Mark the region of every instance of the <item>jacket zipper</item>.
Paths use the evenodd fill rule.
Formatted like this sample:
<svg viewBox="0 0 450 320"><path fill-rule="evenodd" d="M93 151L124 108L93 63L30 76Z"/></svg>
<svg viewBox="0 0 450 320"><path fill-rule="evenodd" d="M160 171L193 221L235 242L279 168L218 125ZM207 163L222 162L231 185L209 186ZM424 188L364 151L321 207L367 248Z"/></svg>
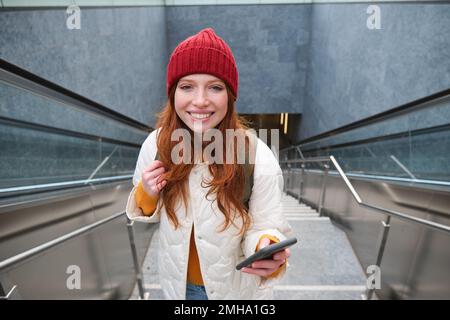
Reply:
<svg viewBox="0 0 450 320"><path fill-rule="evenodd" d="M182 299L186 299L186 294L187 278L187 274L189 261L190 249L190 238L192 234L192 229L194 225L194 222L192 221L189 231L189 234L187 244L187 248L186 253L187 251L186 260L184 274L185 279L184 286L183 291L184 289L184 298Z"/></svg>
<svg viewBox="0 0 450 320"><path fill-rule="evenodd" d="M202 260L200 256L199 246L198 246L197 242L197 238L194 232L194 241L197 249L197 253L199 264L200 270L200 274L203 281L203 285L205 289L207 296L208 294L208 290L207 290L205 278L203 274L202 262L201 262ZM191 227L191 231L192 233L192 229ZM194 223L193 224L194 226Z"/></svg>

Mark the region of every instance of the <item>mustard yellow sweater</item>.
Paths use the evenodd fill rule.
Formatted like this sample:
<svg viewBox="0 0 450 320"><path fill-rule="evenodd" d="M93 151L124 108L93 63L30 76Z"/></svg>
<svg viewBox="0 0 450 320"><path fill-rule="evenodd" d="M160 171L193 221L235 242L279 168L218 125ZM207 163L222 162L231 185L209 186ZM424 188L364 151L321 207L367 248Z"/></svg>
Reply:
<svg viewBox="0 0 450 320"><path fill-rule="evenodd" d="M190 245L188 265L187 282L198 285L203 285L203 278L202 280L200 265L196 247L194 237L194 227L192 230L190 241ZM139 182L135 195L136 201L137 206L141 209L144 215L149 216L153 214L156 208L157 204L159 198L148 195L144 190L141 182ZM279 239L269 234L265 234L260 237L259 243L255 249L255 251L258 251L262 238L269 238L271 242L269 243L276 243L280 241ZM282 270L285 267L286 263L285 263L276 271L269 276L269 278L277 276Z"/></svg>

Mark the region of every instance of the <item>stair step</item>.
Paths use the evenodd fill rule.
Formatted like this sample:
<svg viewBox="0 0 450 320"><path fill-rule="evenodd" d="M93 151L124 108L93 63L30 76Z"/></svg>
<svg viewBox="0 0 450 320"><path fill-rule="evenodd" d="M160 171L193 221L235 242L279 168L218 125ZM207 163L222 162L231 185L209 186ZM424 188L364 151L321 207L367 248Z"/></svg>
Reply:
<svg viewBox="0 0 450 320"><path fill-rule="evenodd" d="M283 214L318 214L318 212L312 210L308 211L288 211L282 210Z"/></svg>

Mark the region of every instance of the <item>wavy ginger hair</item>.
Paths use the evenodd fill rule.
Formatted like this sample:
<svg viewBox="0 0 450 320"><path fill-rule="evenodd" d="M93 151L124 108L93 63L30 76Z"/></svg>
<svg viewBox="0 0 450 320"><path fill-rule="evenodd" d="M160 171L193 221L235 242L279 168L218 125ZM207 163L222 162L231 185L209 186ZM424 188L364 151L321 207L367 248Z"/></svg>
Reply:
<svg viewBox="0 0 450 320"><path fill-rule="evenodd" d="M171 134L176 129L187 129L193 138L193 133L178 116L175 110L174 98L177 85L175 82L169 93L169 98L163 110L159 113L156 128L164 128L158 133L157 145L160 161L162 161L166 170L161 180L166 179L167 183L161 192L163 203L169 219L177 230L179 224L174 207L179 199L183 199L184 205L187 209L188 199L188 178L194 162L175 164L171 161L171 151L180 141L171 141ZM212 163L207 166L213 178L210 182L203 181L202 186L210 187L206 197L215 192L218 207L225 217L224 227L219 231L224 231L230 224L237 225L233 222L237 214L243 219L239 234L243 234L249 227L252 219L242 201L245 184L244 165L236 163L238 143L234 143L233 157L235 161L231 164L227 164L224 160L222 164ZM216 128L221 131L223 138L227 129L248 129L246 121L239 117L235 109L235 96L226 83L228 98L227 112L224 118ZM225 151L226 142L224 137L223 146ZM191 151L191 157L195 156ZM193 146L193 140L190 145Z"/></svg>

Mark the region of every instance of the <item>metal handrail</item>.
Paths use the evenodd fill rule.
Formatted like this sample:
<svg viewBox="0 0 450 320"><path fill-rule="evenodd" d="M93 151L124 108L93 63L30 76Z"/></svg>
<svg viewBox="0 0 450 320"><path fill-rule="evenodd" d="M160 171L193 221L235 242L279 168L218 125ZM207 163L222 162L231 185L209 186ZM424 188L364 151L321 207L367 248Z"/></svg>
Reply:
<svg viewBox="0 0 450 320"><path fill-rule="evenodd" d="M450 98L450 88L433 93L424 97L414 100L380 113L351 123L338 128L333 129L305 139L294 145L281 149L280 154L293 148L298 147L302 147L306 144L319 141L323 139L347 132L370 125L388 120L407 113L414 112L423 108L429 108L432 102L438 102Z"/></svg>
<svg viewBox="0 0 450 320"><path fill-rule="evenodd" d="M280 163L304 163L319 162L323 162L330 161L329 157L313 157L309 158L301 159L296 159L280 161Z"/></svg>
<svg viewBox="0 0 450 320"><path fill-rule="evenodd" d="M18 192L18 193L22 192L31 191L36 192L41 190L52 189L60 189L68 187L87 186L85 185L92 184L128 180L134 176L132 175L124 175L122 176L117 176L100 178L79 180L61 182L37 185L33 185L17 187L6 188L0 189L0 195L9 193Z"/></svg>
<svg viewBox="0 0 450 320"><path fill-rule="evenodd" d="M369 208L374 209L388 215L396 217L400 219L420 224L443 232L450 233L450 227L442 224L433 222L423 219L414 217L410 215L400 212L380 207L363 202L361 198L355 188L352 184L334 156L327 157L318 157L302 159L296 159L290 160L280 161L280 163L304 163L323 162L327 162L331 161L337 170L340 176L356 201L360 205Z"/></svg>
<svg viewBox="0 0 450 320"><path fill-rule="evenodd" d="M305 158L301 150L300 146L297 146L296 149L299 154L301 159L305 159Z"/></svg>
<svg viewBox="0 0 450 320"><path fill-rule="evenodd" d="M0 271L17 264L18 263L28 259L53 247L69 240L70 239L90 231L116 218L125 214L125 210L124 212L116 213L109 217L96 222L66 234L57 238L44 243L0 262Z"/></svg>
<svg viewBox="0 0 450 320"><path fill-rule="evenodd" d="M379 180L392 182L409 183L420 184L420 187L425 186L431 185L432 186L436 186L448 188L450 187L450 182L437 180L414 179L410 178L402 177L387 176L371 174L370 173L366 174L362 173L350 172L352 173L346 173L347 177L352 178L360 178L374 180ZM316 169L310 169L309 172L314 172ZM334 173L330 171L330 176ZM338 175L337 170L335 174Z"/></svg>
<svg viewBox="0 0 450 320"><path fill-rule="evenodd" d="M53 247L61 244L73 238L90 231L119 217L127 213L124 211L112 215L109 217L73 231L62 236L44 243L0 262L0 272L19 263L45 251ZM134 267L136 275L140 299L149 299L148 294L144 291L142 270L139 264L138 255L136 247L134 231L133 226L135 221L130 221L127 217L127 228ZM18 286L14 286L8 294L4 297L0 297L7 300L11 292L15 290Z"/></svg>
<svg viewBox="0 0 450 320"><path fill-rule="evenodd" d="M98 142L105 142L121 146L131 147L136 148L140 148L140 144L122 140L102 136L83 132L75 131L63 128L54 127L38 123L35 123L23 120L0 116L0 124L5 125L13 126L13 127L26 129L53 134L55 134L66 137L71 137Z"/></svg>

